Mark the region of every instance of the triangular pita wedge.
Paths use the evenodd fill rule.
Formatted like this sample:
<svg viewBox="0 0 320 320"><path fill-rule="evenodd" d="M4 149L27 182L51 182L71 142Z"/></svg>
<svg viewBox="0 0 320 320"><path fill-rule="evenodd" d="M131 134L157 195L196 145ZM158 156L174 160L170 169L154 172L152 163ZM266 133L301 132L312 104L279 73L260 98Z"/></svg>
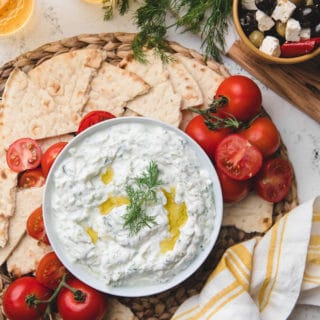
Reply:
<svg viewBox="0 0 320 320"><path fill-rule="evenodd" d="M169 78L173 86L175 92L181 95L182 99L182 109L186 109L190 107L194 107L203 104L203 96L198 84L186 68L181 62L176 59L169 61L165 66L169 73Z"/></svg>
<svg viewBox="0 0 320 320"><path fill-rule="evenodd" d="M26 222L29 216L35 209L41 205L42 201L42 196L43 188L30 188L28 189L21 189L17 191L16 198L15 213L10 219L8 237L8 242L6 247L0 249L0 266L4 263L8 257L15 248L25 233L26 229Z"/></svg>
<svg viewBox="0 0 320 320"><path fill-rule="evenodd" d="M181 54L177 53L178 54L174 54L174 57L183 64L192 76L197 82L202 92L204 99L204 105L205 107L211 103L218 87L224 78L223 76L214 71L210 68L193 59L186 57Z"/></svg>
<svg viewBox="0 0 320 320"><path fill-rule="evenodd" d="M107 313L104 317L103 320L133 320L137 319L129 308L124 305L117 300L117 299L109 297L108 300L109 303L107 309Z"/></svg>
<svg viewBox="0 0 320 320"><path fill-rule="evenodd" d="M48 138L37 140L43 152L43 153L51 146L56 143L61 142L67 142L71 141L74 137L75 136L71 134L68 134L64 135Z"/></svg>
<svg viewBox="0 0 320 320"><path fill-rule="evenodd" d="M116 116L121 116L124 112L124 108L128 102L136 97L149 91L150 87L147 83L136 74L104 62L97 75L92 81L91 86L91 90L89 94L89 99L84 109L84 113L94 110L104 110L110 112Z"/></svg>
<svg viewBox="0 0 320 320"><path fill-rule="evenodd" d="M26 233L20 241L18 245L12 253L7 260L7 271L15 277L20 277L27 274L34 272L39 262L44 255L52 250L51 246L47 245L36 240L31 237Z"/></svg>
<svg viewBox="0 0 320 320"><path fill-rule="evenodd" d="M272 226L273 203L268 202L264 200L255 193L250 193L245 199L239 202L227 204L224 204L224 208L223 223L221 223L225 226L234 226L242 230L247 233L256 232L265 232Z"/></svg>
<svg viewBox="0 0 320 320"><path fill-rule="evenodd" d="M143 116L152 118L160 120L167 123L178 127L181 120L181 114L180 110L181 102L181 97L173 92L171 84L168 82L164 82L154 87L146 94L138 97L127 104L128 108L134 111Z"/></svg>

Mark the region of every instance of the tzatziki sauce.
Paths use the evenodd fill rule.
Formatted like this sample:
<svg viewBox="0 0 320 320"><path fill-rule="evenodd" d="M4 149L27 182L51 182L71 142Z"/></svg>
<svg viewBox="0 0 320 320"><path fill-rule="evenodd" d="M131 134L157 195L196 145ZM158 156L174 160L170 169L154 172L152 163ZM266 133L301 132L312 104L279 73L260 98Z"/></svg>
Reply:
<svg viewBox="0 0 320 320"><path fill-rule="evenodd" d="M95 131L69 148L63 158L53 172L50 201L53 229L63 248L64 254L73 263L79 265L109 286L117 287L124 285L141 285L167 282L174 276L188 267L199 254L208 244L214 227L215 213L213 182L207 170L201 167L199 159L190 146L190 142L182 136L171 130L156 124L128 122L111 126L99 131ZM159 183L153 188L155 199L145 203L144 212L153 221L144 225L137 231L130 230L130 223L125 224L129 208L133 201L128 194L128 186L133 186L138 194L137 178L145 177L151 163L157 166Z"/></svg>

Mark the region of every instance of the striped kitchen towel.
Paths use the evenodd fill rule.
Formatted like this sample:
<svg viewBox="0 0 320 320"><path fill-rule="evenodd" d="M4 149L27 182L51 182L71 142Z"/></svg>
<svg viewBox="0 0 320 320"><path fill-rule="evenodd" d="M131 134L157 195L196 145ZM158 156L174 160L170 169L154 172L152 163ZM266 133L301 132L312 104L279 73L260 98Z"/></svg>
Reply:
<svg viewBox="0 0 320 320"><path fill-rule="evenodd" d="M183 320L210 319L214 320L239 319L286 320L297 303L305 304L320 305L320 196L295 208L280 220L261 238L255 238L236 245L227 250L216 268L210 276L200 294L190 298L179 307L171 320Z"/></svg>

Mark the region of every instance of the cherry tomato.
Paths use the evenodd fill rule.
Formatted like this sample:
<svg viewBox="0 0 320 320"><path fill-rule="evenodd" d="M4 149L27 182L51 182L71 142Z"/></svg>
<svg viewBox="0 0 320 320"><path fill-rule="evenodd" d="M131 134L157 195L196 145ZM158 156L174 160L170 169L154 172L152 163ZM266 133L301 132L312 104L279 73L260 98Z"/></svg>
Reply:
<svg viewBox="0 0 320 320"><path fill-rule="evenodd" d="M80 290L84 295L84 300L78 297L70 290L64 287L59 294L57 298L57 305L58 311L61 316L64 320L101 320L106 312L107 304L107 299L106 295L86 285L76 278L72 278L67 281L68 285L77 290Z"/></svg>
<svg viewBox="0 0 320 320"><path fill-rule="evenodd" d="M49 241L47 237L44 225L42 209L42 207L39 207L33 211L30 215L27 220L26 226L27 232L30 236L37 240L41 241L49 245Z"/></svg>
<svg viewBox="0 0 320 320"><path fill-rule="evenodd" d="M238 120L243 121L247 121L251 119L261 111L262 96L259 88L254 81L249 78L245 76L239 75L235 75L227 78L220 84L216 92L215 99L216 99L222 96L227 98L227 104L223 107L218 109L218 113L223 116L227 116L232 115Z"/></svg>
<svg viewBox="0 0 320 320"><path fill-rule="evenodd" d="M205 125L204 118L200 115L195 116L188 124L185 130L185 132L197 142L203 149L209 157L213 158L217 147L221 140L229 134L231 130L227 128L216 130L211 130Z"/></svg>
<svg viewBox="0 0 320 320"><path fill-rule="evenodd" d="M42 154L41 148L38 143L34 140L30 138L21 138L12 143L9 147L6 156L7 163L10 169L16 172L21 172L29 169L33 169L39 166L41 160Z"/></svg>
<svg viewBox="0 0 320 320"><path fill-rule="evenodd" d="M45 182L45 177L44 177L42 172L41 169L31 169L33 170L28 170L23 172L19 178L18 185L20 188L24 188L39 187L43 186Z"/></svg>
<svg viewBox="0 0 320 320"><path fill-rule="evenodd" d="M291 166L288 161L280 158L273 158L265 161L260 171L255 180L255 189L258 195L267 201L272 202L278 202L284 199L287 195L290 190L291 183L293 175L293 171Z"/></svg>
<svg viewBox="0 0 320 320"><path fill-rule="evenodd" d="M28 304L28 301L32 301L33 299L40 300L47 300L50 296L51 290L47 288L41 284L33 277L26 276L17 279L11 283L5 292L3 298L3 309L6 316L11 320L36 320L41 319L45 311L47 305L42 303L36 305Z"/></svg>
<svg viewBox="0 0 320 320"><path fill-rule="evenodd" d="M224 202L235 202L240 201L246 197L250 191L252 186L252 181L251 179L243 180L242 181L233 179L228 176L218 169L217 172L219 179L222 191L223 198Z"/></svg>
<svg viewBox="0 0 320 320"><path fill-rule="evenodd" d="M45 176L46 178L52 165L58 155L67 144L67 142L58 142L49 147L45 152L43 156L41 162L41 166L44 177Z"/></svg>
<svg viewBox="0 0 320 320"><path fill-rule="evenodd" d="M56 289L61 281L62 277L67 273L66 269L60 261L57 256L54 252L49 252L41 258L36 270L36 278L38 282L51 289Z"/></svg>
<svg viewBox="0 0 320 320"><path fill-rule="evenodd" d="M230 134L220 142L218 146L216 151L215 162L218 168L224 173L231 178L237 180L245 180L251 178L257 174L262 165L263 158L261 152L246 139L238 134Z"/></svg>
<svg viewBox="0 0 320 320"><path fill-rule="evenodd" d="M268 157L276 152L280 145L280 135L278 130L272 120L266 117L260 117L253 121L250 127L241 132L241 135L250 141L250 143L257 147L262 153L264 157Z"/></svg>
<svg viewBox="0 0 320 320"><path fill-rule="evenodd" d="M94 111L92 111L85 115L83 119L81 121L79 125L77 133L79 133L78 134L86 129L91 126L99 122L110 119L114 118L116 117L112 114L106 111L98 110Z"/></svg>

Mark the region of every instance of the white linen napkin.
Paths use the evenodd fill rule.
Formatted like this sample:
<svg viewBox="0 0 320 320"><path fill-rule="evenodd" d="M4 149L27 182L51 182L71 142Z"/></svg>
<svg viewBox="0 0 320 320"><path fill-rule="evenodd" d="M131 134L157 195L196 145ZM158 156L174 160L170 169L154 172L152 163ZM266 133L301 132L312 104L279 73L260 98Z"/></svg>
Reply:
<svg viewBox="0 0 320 320"><path fill-rule="evenodd" d="M208 279L200 294L190 298L181 305L173 316L172 320L192 320L201 319L224 320L228 319L251 320L286 320L296 304L308 304L320 306L320 196L297 207L278 221L262 238L255 238L236 245L227 250L216 268Z"/></svg>

